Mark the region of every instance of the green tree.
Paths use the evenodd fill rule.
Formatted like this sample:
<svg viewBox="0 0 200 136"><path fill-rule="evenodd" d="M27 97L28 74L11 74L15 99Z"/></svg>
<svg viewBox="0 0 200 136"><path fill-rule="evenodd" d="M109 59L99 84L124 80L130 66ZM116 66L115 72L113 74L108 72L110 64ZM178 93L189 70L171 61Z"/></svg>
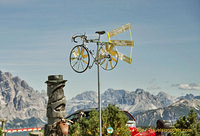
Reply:
<svg viewBox="0 0 200 136"><path fill-rule="evenodd" d="M112 135L124 135L122 136L130 135L129 129L126 125L127 121L128 121L128 117L122 112L119 109L119 107L116 107L114 104L113 106L109 104L107 108L104 110L103 111L102 115L103 115L102 119L103 125L103 131L102 129L103 133L103 134L107 135L111 135L106 132L108 127L112 127L114 130L113 134Z"/></svg>
<svg viewBox="0 0 200 136"><path fill-rule="evenodd" d="M128 127L126 125L128 118L124 113L119 110L119 108L114 105L108 105L108 106L106 109L102 110L102 134L105 136L114 136L119 135L128 136L130 135L130 131ZM85 118L85 117L80 120L80 122L78 122L72 125L70 129L70 132L71 136L80 136L78 135L87 136L98 136L99 134L99 126L98 111L94 110L92 110L89 114L89 118ZM108 127L112 127L114 130L113 134L109 134L107 133L107 129Z"/></svg>
<svg viewBox="0 0 200 136"><path fill-rule="evenodd" d="M81 131L80 124L76 122L76 123L71 126L70 129L70 135L73 136L77 136L81 135Z"/></svg>
<svg viewBox="0 0 200 136"><path fill-rule="evenodd" d="M179 129L183 131L172 133L171 132L170 136L199 136L200 134L200 123L197 119L197 113L195 113L193 109L191 109L188 115L188 117L185 116L179 117L179 121L178 119L177 121L174 125L175 129Z"/></svg>
<svg viewBox="0 0 200 136"><path fill-rule="evenodd" d="M0 136L4 135L3 134L1 128L0 129Z"/></svg>

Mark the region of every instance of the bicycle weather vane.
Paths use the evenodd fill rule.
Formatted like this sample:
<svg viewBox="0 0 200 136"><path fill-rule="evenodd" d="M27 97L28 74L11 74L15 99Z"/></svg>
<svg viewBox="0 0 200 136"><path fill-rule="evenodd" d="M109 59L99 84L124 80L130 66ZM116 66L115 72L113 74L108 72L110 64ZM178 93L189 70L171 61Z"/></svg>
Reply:
<svg viewBox="0 0 200 136"><path fill-rule="evenodd" d="M97 65L98 83L98 100L99 120L99 135L102 136L101 123L101 104L100 83L100 77L99 66L100 66L105 70L111 70L115 68L117 64L119 59L128 63L131 64L132 60L131 55L132 57L132 48L134 45L134 41L133 43L131 32L131 28L130 24L127 24L120 27L109 32L107 32L108 40L108 41L105 42L100 40L101 35L105 34L106 32L104 31L96 31L97 35L98 33L98 38L96 39L87 39L87 37L85 34L81 34L73 36L72 35L72 40L76 43L77 43L76 38L80 38L82 43L79 45L77 45L71 50L70 55L70 64L73 70L78 73L82 73L86 71L88 68L92 68L95 63ZM130 40L114 40L110 38L112 37L129 30L130 34ZM130 52L130 57L127 56L117 51L115 46L120 46L131 47ZM96 43L97 47L96 54L91 50L88 47L85 43ZM93 59L93 61L90 60L91 56Z"/></svg>
<svg viewBox="0 0 200 136"><path fill-rule="evenodd" d="M77 44L76 38L81 38L82 43L80 45L76 45L71 51L70 56L70 64L72 68L75 72L81 73L85 72L88 68L92 68L92 67L94 63L98 64L99 63L101 67L105 70L111 70L115 68L118 62L118 58L130 64L131 64L132 60L131 55L132 57L132 48L134 45L134 41L133 43L131 32L131 28L130 24L127 24L120 27L109 32L107 32L108 39L108 40L109 41L105 42L100 41L100 36L104 34L107 33L104 31L99 31L95 32L100 35L97 39L87 39L87 37L85 34L81 35L76 35L72 37L73 41ZM130 40L112 40L111 37L112 37L129 30L130 34ZM121 53L115 49L115 46L124 46L131 47L130 50L130 57L127 56ZM97 50L96 54L89 49L85 43L95 43L100 46ZM91 56L93 59L92 64L91 61Z"/></svg>

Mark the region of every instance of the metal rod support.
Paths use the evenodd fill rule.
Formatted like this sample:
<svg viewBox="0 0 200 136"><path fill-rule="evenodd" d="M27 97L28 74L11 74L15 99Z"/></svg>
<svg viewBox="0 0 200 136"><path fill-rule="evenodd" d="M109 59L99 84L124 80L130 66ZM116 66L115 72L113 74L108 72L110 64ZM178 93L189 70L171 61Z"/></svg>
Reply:
<svg viewBox="0 0 200 136"><path fill-rule="evenodd" d="M102 136L102 132L101 125L102 127L101 118L101 100L100 87L100 77L99 64L97 65L98 79L98 102L99 116L99 135Z"/></svg>
<svg viewBox="0 0 200 136"><path fill-rule="evenodd" d="M101 100L100 85L100 73L99 68L100 64L99 55L99 43L97 43L97 57L96 55L97 61L97 70L98 84L98 103L99 117L99 136L102 136L102 129L101 114ZM100 36L99 34L99 38L100 40Z"/></svg>

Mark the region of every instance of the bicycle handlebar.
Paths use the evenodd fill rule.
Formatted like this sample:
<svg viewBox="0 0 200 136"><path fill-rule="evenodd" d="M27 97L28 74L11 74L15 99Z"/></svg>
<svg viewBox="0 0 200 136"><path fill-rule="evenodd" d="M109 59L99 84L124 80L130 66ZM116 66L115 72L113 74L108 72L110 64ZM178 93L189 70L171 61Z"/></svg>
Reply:
<svg viewBox="0 0 200 136"><path fill-rule="evenodd" d="M87 36L83 35L75 35L77 36L72 36L72 39L76 44L77 42L75 39L79 37L83 40L87 41Z"/></svg>
<svg viewBox="0 0 200 136"><path fill-rule="evenodd" d="M99 42L100 38L96 39L87 39L87 36L84 34L80 34L78 35L72 36L72 38L73 42L78 43L78 41L76 41L76 37L77 39L78 37L82 39L81 40L84 42L82 43L86 42L87 43L92 42L90 43L96 42L94 43ZM104 30L102 33L105 32ZM98 33L100 33L99 31Z"/></svg>

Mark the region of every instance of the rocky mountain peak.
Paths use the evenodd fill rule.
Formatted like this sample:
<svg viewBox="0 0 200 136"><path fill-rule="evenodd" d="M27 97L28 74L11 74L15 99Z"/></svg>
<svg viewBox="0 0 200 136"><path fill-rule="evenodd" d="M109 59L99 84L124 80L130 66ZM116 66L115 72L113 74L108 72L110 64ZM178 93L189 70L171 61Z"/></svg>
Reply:
<svg viewBox="0 0 200 136"><path fill-rule="evenodd" d="M80 94L79 94L71 99L73 99L73 100L77 99L78 100L87 100L96 101L97 99L97 92L93 91L88 91L84 92Z"/></svg>
<svg viewBox="0 0 200 136"><path fill-rule="evenodd" d="M164 98L176 100L174 99L176 98L172 96L163 91L159 92L156 96L159 98Z"/></svg>
<svg viewBox="0 0 200 136"><path fill-rule="evenodd" d="M140 94L144 94L146 92L142 89L138 88L139 89L136 89L135 93Z"/></svg>
<svg viewBox="0 0 200 136"><path fill-rule="evenodd" d="M7 79L8 78L12 77L12 74L8 72L5 72L5 73L1 71L0 72L0 81L3 81Z"/></svg>
<svg viewBox="0 0 200 136"><path fill-rule="evenodd" d="M193 107L194 109L194 107L198 109L199 111L200 109L200 99L194 99L190 100L186 99L182 99L172 104L172 106L180 106Z"/></svg>
<svg viewBox="0 0 200 136"><path fill-rule="evenodd" d="M28 83L24 80L21 81L21 85L24 89L28 89L32 90L32 88L27 84Z"/></svg>
<svg viewBox="0 0 200 136"><path fill-rule="evenodd" d="M162 91L158 93L157 96L169 96L166 92Z"/></svg>
<svg viewBox="0 0 200 136"><path fill-rule="evenodd" d="M20 84L21 83L21 79L17 76L14 77L10 80L14 81L15 84ZM9 77L9 79L10 79L10 78Z"/></svg>
<svg viewBox="0 0 200 136"><path fill-rule="evenodd" d="M185 98L190 100L194 98L194 95L192 94L186 94Z"/></svg>
<svg viewBox="0 0 200 136"><path fill-rule="evenodd" d="M8 78L13 76L12 75L10 72L9 72L5 72L5 74Z"/></svg>
<svg viewBox="0 0 200 136"><path fill-rule="evenodd" d="M195 96L192 94L186 94L185 96L181 96L176 99L180 100L187 99L187 100L200 99L200 96Z"/></svg>
<svg viewBox="0 0 200 136"><path fill-rule="evenodd" d="M164 107L152 110L146 111L139 113L135 114L134 116L137 122L137 125L142 126L156 126L156 121L159 119L167 120L172 123L175 123L178 118L179 120L179 117L184 115L187 116L191 109L194 109L198 116L200 115L200 100L196 99L191 100L183 99L178 101L166 107Z"/></svg>
<svg viewBox="0 0 200 136"><path fill-rule="evenodd" d="M22 119L27 119L32 117L37 118L45 118L46 106L46 98L41 95L42 94L36 91L28 85L25 81L21 79L17 76L13 77L11 73L7 72L3 73L1 70L0 75L0 118L5 118L9 120L12 120L17 118Z"/></svg>
<svg viewBox="0 0 200 136"><path fill-rule="evenodd" d="M129 92L122 89L120 90L109 89L105 91L101 96L102 102L103 100L103 105L106 106L107 106L108 103L113 104L120 104L128 102L125 100L129 98L127 98L129 93Z"/></svg>
<svg viewBox="0 0 200 136"><path fill-rule="evenodd" d="M168 105L175 102L176 100L176 98L175 98L163 91L160 92L156 95L158 99L165 103L169 104Z"/></svg>
<svg viewBox="0 0 200 136"><path fill-rule="evenodd" d="M102 95L103 98L104 95L108 96L109 95L111 97L117 97L115 96L120 97L121 97L128 93L128 92L122 89L120 90L115 90L110 88L106 90Z"/></svg>

